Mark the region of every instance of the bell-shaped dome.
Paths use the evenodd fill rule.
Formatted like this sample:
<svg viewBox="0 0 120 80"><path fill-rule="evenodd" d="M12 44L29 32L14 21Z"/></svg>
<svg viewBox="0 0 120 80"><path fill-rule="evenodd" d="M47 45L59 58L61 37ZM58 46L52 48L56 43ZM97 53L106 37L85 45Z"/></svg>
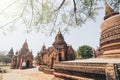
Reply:
<svg viewBox="0 0 120 80"><path fill-rule="evenodd" d="M119 14L119 12L115 12L106 2L105 5L105 15L104 20L108 18L117 14Z"/></svg>

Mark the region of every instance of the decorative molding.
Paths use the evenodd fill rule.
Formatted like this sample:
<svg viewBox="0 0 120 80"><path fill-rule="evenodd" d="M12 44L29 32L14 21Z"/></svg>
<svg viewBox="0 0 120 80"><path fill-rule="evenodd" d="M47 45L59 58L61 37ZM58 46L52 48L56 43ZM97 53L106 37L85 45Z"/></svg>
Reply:
<svg viewBox="0 0 120 80"><path fill-rule="evenodd" d="M70 62L66 63L68 62L64 63L59 63L54 65L54 69L64 70L75 71L89 73L101 74L105 74L105 69L106 63L81 63L77 62L71 63L73 62L69 63Z"/></svg>

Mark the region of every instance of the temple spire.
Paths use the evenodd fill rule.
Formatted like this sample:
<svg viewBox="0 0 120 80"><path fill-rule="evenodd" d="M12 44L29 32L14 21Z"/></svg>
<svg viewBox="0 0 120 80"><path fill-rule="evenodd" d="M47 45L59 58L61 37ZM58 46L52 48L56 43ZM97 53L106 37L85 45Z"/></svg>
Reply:
<svg viewBox="0 0 120 80"><path fill-rule="evenodd" d="M42 51L46 50L45 42L43 42L42 50L44 50Z"/></svg>
<svg viewBox="0 0 120 80"><path fill-rule="evenodd" d="M22 47L22 48L26 49L24 48L28 49L27 39L25 39L25 41Z"/></svg>
<svg viewBox="0 0 120 80"><path fill-rule="evenodd" d="M59 26L59 29L58 34L61 34L61 30Z"/></svg>
<svg viewBox="0 0 120 80"><path fill-rule="evenodd" d="M53 44L54 47L57 48L62 46L62 48L66 46L66 43L60 29L59 27L59 30L55 38L55 40Z"/></svg>
<svg viewBox="0 0 120 80"><path fill-rule="evenodd" d="M119 13L114 11L107 3L106 1L105 6L105 15L104 20L108 18L117 14L119 14Z"/></svg>

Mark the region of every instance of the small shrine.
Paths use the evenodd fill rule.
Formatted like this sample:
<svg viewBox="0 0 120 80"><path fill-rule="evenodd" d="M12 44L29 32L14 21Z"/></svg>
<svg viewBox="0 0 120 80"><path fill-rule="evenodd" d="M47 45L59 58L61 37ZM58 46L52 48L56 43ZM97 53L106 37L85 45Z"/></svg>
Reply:
<svg viewBox="0 0 120 80"><path fill-rule="evenodd" d="M12 58L11 65L11 69L21 69L32 68L33 66L33 58L32 51L29 50L28 47L27 41L25 41L21 49L18 51L16 53Z"/></svg>
<svg viewBox="0 0 120 80"><path fill-rule="evenodd" d="M65 41L63 36L60 30L60 28L55 38L55 40L52 45L52 46L47 49L44 43L43 45L39 53L38 52L36 59L37 57L37 64L40 65L41 68L44 64L44 67L46 64L47 68L52 69L54 65L54 64L58 63L62 61L67 61L76 59L75 58L75 56L74 51L71 45L68 45Z"/></svg>

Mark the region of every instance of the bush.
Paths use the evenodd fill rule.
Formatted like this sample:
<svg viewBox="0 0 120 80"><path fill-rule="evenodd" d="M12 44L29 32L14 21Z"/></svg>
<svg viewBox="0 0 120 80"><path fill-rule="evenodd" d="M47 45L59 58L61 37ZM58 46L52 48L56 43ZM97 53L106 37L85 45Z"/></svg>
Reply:
<svg viewBox="0 0 120 80"><path fill-rule="evenodd" d="M2 62L6 64L6 66L8 62L9 64L11 62L11 58L5 55L1 54L0 57L0 62Z"/></svg>
<svg viewBox="0 0 120 80"><path fill-rule="evenodd" d="M84 45L80 47L79 48L77 51L77 56L83 59L85 59L93 57L93 52L92 47L91 47L87 45Z"/></svg>

